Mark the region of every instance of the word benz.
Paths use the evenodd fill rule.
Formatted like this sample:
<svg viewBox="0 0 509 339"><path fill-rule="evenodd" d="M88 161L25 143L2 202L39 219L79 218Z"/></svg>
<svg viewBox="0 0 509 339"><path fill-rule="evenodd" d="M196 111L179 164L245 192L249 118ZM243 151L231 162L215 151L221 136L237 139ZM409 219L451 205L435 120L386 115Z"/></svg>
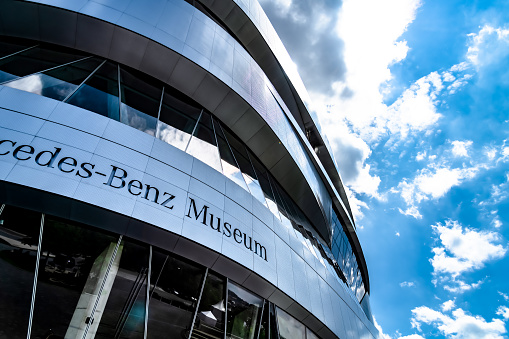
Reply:
<svg viewBox="0 0 509 339"><path fill-rule="evenodd" d="M79 177L86 179L96 175L102 176L107 178L103 184L116 189L121 189L125 188L131 195L138 196L169 209L173 209L172 201L176 196L167 192L161 193L159 189L135 179L127 181L127 171L119 167L112 165L109 175L96 171L96 165L88 162L79 163L76 159L70 156L59 157L63 148L55 147L53 151L45 150L37 152L33 146L29 145L17 145L17 142L9 140L0 140L0 156L12 155L16 160L23 161L34 160L36 164L42 167L55 168L64 173L73 174Z"/></svg>

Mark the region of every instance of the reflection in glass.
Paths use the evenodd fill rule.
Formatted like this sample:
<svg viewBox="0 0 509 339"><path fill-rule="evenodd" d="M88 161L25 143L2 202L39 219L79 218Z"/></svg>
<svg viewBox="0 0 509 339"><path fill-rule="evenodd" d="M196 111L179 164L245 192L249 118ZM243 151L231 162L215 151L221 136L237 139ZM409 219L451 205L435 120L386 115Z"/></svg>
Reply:
<svg viewBox="0 0 509 339"><path fill-rule="evenodd" d="M188 103L178 98L171 88L166 87L163 97L159 120L157 128L157 133L156 137L184 151L188 144L197 121L200 115L201 109L197 104Z"/></svg>
<svg viewBox="0 0 509 339"><path fill-rule="evenodd" d="M225 175L237 184L249 192L249 191L243 177L235 158L234 157L221 129L220 125L214 120L214 125L216 133L219 151L221 158L221 162L224 176Z"/></svg>
<svg viewBox="0 0 509 339"><path fill-rule="evenodd" d="M70 52L69 50L54 46L50 49L42 47L36 47L0 60L0 83L31 74L43 71L50 68L83 58L84 56L75 51Z"/></svg>
<svg viewBox="0 0 509 339"><path fill-rule="evenodd" d="M98 307L94 315L94 320L88 333L94 334L96 329L96 333L95 338L143 338L146 312L146 304L148 269L148 258L149 252L147 247L133 242L123 240L118 248L117 252L107 278L105 288L102 292L99 303L102 307Z"/></svg>
<svg viewBox="0 0 509 339"><path fill-rule="evenodd" d="M294 318L279 308L277 308L277 317L279 333L279 339L305 339L305 326Z"/></svg>
<svg viewBox="0 0 509 339"><path fill-rule="evenodd" d="M262 305L262 299L229 282L228 287L227 334L226 338L234 338L253 339L255 336L255 332L258 322Z"/></svg>
<svg viewBox="0 0 509 339"><path fill-rule="evenodd" d="M145 81L145 76L140 72L133 73L122 68L120 69L121 84L121 96L120 121L125 124L144 132L155 137L156 131L157 119L162 92L162 85L158 86L152 81Z"/></svg>
<svg viewBox="0 0 509 339"><path fill-rule="evenodd" d="M39 230L41 222L41 214L12 206L0 205L0 322L0 338L26 338L27 332L36 260L38 245Z"/></svg>
<svg viewBox="0 0 509 339"><path fill-rule="evenodd" d="M241 171L244 179L247 184L252 195L256 197L262 204L266 205L265 196L264 198L263 192L258 182L255 172L248 155L244 144L240 142L237 138L227 131L226 129L222 128L226 139L228 142L234 154L234 156Z"/></svg>
<svg viewBox="0 0 509 339"><path fill-rule="evenodd" d="M113 255L117 242L117 237L84 227L78 224L65 221L52 217L46 217L45 221L38 275L38 281L32 325L32 338L46 338L51 336L71 338L82 337L86 326L86 318L90 314L101 284L106 273L106 269Z"/></svg>
<svg viewBox="0 0 509 339"><path fill-rule="evenodd" d="M277 323L274 304L270 303L269 304L269 339L277 339L279 338L278 333Z"/></svg>
<svg viewBox="0 0 509 339"><path fill-rule="evenodd" d="M209 272L207 276L197 315L191 337L193 339L200 339L204 338L213 339L222 339L224 336L225 322L224 324L225 308L225 281L214 274Z"/></svg>
<svg viewBox="0 0 509 339"><path fill-rule="evenodd" d="M258 160L251 156L251 160L257 176L260 186L262 189L267 205L271 211L276 217L280 219L280 216L271 186L269 182L268 176L270 175L266 169Z"/></svg>
<svg viewBox="0 0 509 339"><path fill-rule="evenodd" d="M264 303L263 310L261 318L260 327L258 333L258 339L269 339L269 304L267 300L265 300Z"/></svg>
<svg viewBox="0 0 509 339"><path fill-rule="evenodd" d="M96 58L91 58L86 60L74 63L41 73L35 74L16 80L6 83L5 86L18 89L29 92L59 100L63 100L79 86L102 61Z"/></svg>
<svg viewBox="0 0 509 339"><path fill-rule="evenodd" d="M24 41L18 38L12 38L4 36L0 36L0 58L4 57L22 50L35 45L34 43L28 41Z"/></svg>
<svg viewBox="0 0 509 339"><path fill-rule="evenodd" d="M118 121L119 119L119 102L118 95L119 91L118 82L118 66L110 62L107 62L95 72L93 76L88 79L66 102L73 105L89 110Z"/></svg>
<svg viewBox="0 0 509 339"><path fill-rule="evenodd" d="M217 170L217 171L222 172L221 168L221 164L218 151L210 114L206 112L203 112L197 126L192 138L186 150L186 152Z"/></svg>
<svg viewBox="0 0 509 339"><path fill-rule="evenodd" d="M172 257L165 253L154 251L152 263L151 284L149 294L149 308L148 319L147 338L188 338L189 333L192 321L195 311L204 276L204 269Z"/></svg>
<svg viewBox="0 0 509 339"><path fill-rule="evenodd" d="M309 328L306 328L306 339L319 339L319 337L312 332Z"/></svg>

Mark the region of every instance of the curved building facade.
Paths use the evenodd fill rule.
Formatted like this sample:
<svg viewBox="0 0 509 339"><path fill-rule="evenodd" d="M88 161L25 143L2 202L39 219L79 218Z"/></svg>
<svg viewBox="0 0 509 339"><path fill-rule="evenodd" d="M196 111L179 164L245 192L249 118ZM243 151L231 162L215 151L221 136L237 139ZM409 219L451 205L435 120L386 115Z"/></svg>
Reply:
<svg viewBox="0 0 509 339"><path fill-rule="evenodd" d="M0 274L1 338L246 338L250 339L377 338L370 311L368 271L356 233L354 221L330 147L309 104L308 96L279 38L256 0L34 0L30 1L0 0Z"/></svg>

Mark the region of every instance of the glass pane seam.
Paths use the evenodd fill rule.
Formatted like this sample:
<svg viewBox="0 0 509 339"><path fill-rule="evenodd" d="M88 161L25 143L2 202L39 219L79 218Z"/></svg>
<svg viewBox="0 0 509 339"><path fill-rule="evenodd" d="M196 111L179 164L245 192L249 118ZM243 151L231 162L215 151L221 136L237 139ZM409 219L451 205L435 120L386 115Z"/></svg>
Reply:
<svg viewBox="0 0 509 339"><path fill-rule="evenodd" d="M40 258L41 254L41 249L43 232L45 215L43 212L41 215L41 220L37 251L36 258L36 262L34 276L32 295L31 304L30 308L29 321L27 333L27 339L31 339L31 333L34 309L38 275Z"/></svg>
<svg viewBox="0 0 509 339"><path fill-rule="evenodd" d="M236 158L232 148L229 142L225 132L224 132L223 128L219 122L219 120L216 121L218 121L218 125L222 132L225 140L232 156L237 166L237 167L241 173L242 180L243 180L247 188L249 193L253 194L250 189L244 177L244 175L242 175L242 170Z"/></svg>
<svg viewBox="0 0 509 339"><path fill-rule="evenodd" d="M13 79L0 83L0 85L11 82L20 80L35 75L40 74L62 67L67 66L71 64L79 62L92 58L92 56L88 56L77 60L72 61L49 68L20 77Z"/></svg>
<svg viewBox="0 0 509 339"><path fill-rule="evenodd" d="M0 60L16 55L29 50L35 48L39 46L38 44L33 46L32 46L21 50L5 56L4 57L0 57Z"/></svg>
<svg viewBox="0 0 509 339"><path fill-rule="evenodd" d="M201 287L200 293L196 304L196 308L194 314L190 329L188 339L191 339L192 334L194 327L195 322L200 304L208 274L208 267L207 267L204 274L203 281Z"/></svg>
<svg viewBox="0 0 509 339"><path fill-rule="evenodd" d="M196 129L201 119L203 113L203 109L202 109L198 118L192 131L191 136L188 141L186 147L184 151L187 153L187 150L191 141L194 136Z"/></svg>
<svg viewBox="0 0 509 339"><path fill-rule="evenodd" d="M65 102L73 96L81 87L82 86L94 75L97 71L106 61L106 59L104 59L103 62L100 63L86 78L70 93L61 101L64 102Z"/></svg>

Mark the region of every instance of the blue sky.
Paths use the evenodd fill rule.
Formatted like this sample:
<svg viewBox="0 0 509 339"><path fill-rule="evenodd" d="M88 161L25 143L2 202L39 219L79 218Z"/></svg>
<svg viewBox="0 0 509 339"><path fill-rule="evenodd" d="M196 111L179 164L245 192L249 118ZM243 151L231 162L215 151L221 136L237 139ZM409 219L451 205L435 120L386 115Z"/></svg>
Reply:
<svg viewBox="0 0 509 339"><path fill-rule="evenodd" d="M356 214L357 229L370 272L372 310L384 338L509 338L509 11L509 1L369 0L346 0L342 2L325 0L262 0L262 4L294 61L313 100L334 152Z"/></svg>

